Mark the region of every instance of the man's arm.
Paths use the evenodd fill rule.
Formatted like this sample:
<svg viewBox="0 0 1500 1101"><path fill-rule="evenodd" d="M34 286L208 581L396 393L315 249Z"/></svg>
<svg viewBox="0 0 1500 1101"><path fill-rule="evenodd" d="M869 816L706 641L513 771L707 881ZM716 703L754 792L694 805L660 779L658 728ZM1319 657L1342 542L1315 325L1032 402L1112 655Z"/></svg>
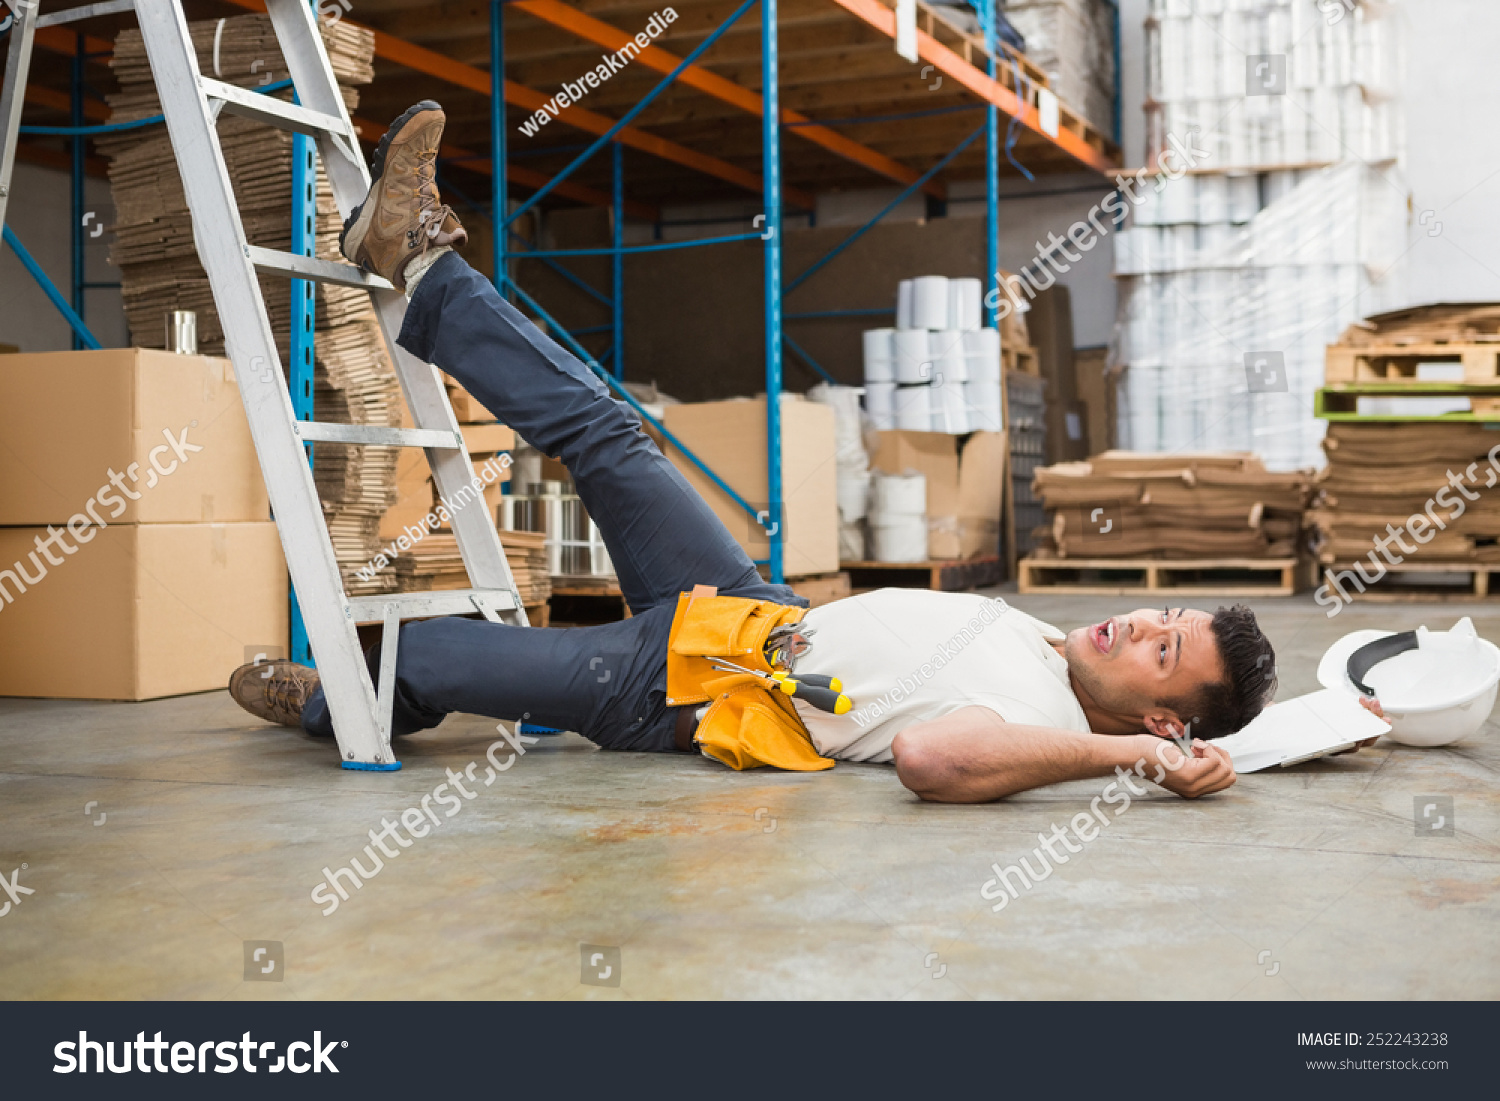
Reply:
<svg viewBox="0 0 1500 1101"><path fill-rule="evenodd" d="M1021 791L1065 781L1110 776L1118 769L1131 770L1144 759L1144 776L1188 799L1230 787L1236 777L1227 752L1195 739L1192 758L1184 755L1174 742L1151 735L1110 736L1010 723L989 709L975 705L899 731L892 746L901 783L925 801L967 803L993 801Z"/></svg>

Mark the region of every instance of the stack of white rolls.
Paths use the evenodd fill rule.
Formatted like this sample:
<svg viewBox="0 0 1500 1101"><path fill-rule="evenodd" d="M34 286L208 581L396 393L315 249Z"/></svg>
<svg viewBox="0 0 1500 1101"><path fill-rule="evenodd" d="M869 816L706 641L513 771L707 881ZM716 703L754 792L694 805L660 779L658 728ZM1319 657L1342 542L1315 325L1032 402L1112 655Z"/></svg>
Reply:
<svg viewBox="0 0 1500 1101"><path fill-rule="evenodd" d="M910 562L925 561L927 552L926 478L920 474L891 475L877 471L872 474L868 521L871 556L875 562Z"/></svg>
<svg viewBox="0 0 1500 1101"><path fill-rule="evenodd" d="M899 283L896 327L869 330L863 333L865 408L876 430L909 430L962 434L979 429L1000 430L1000 341L997 330L982 328L982 285L980 279L925 276Z"/></svg>

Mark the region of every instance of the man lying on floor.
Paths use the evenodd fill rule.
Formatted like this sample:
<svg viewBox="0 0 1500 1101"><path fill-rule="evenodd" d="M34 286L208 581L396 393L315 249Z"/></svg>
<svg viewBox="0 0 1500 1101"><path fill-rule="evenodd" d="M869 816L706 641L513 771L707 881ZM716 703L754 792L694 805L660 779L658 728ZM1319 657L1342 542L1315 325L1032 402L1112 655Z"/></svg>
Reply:
<svg viewBox="0 0 1500 1101"><path fill-rule="evenodd" d="M882 590L811 609L786 586L767 583L711 510L589 369L542 333L453 251L467 235L437 192L434 168L445 116L428 100L402 114L376 148L371 192L347 222L341 244L347 257L404 290L410 301L399 343L414 355L445 370L530 445L563 461L603 536L634 617L618 623L571 630L535 629L456 617L406 623L399 633L392 729L397 736L436 726L453 711L577 731L605 749L704 752L737 768L766 764L805 770L833 767L833 759L894 763L903 784L927 801L979 802L1062 781L1106 776L1146 761L1146 776L1188 799L1221 790L1236 780L1228 754L1206 741L1236 731L1259 713L1274 691L1274 652L1248 608L1142 610L1064 634L996 599L916 590ZM332 717L314 671L286 661L236 670L229 691L252 715L331 737ZM838 715L766 687L768 673L789 668L798 676L836 676L854 708ZM378 646L366 656L373 678L379 671Z"/></svg>

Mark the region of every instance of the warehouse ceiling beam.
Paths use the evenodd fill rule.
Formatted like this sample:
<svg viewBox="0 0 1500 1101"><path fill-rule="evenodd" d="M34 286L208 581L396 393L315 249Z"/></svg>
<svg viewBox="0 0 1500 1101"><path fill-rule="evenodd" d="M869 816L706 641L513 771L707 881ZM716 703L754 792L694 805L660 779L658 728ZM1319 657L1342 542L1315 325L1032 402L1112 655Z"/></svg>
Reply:
<svg viewBox="0 0 1500 1101"><path fill-rule="evenodd" d="M981 99L1017 121L1044 141L1060 150L1085 167L1105 175L1117 171L1120 166L1113 158L1097 149L1073 131L1059 126L1056 136L1043 129L1039 110L1035 104L1022 104L1015 93L919 28L917 34L919 57L954 79ZM896 37L896 13L878 0L831 0L891 39Z"/></svg>
<svg viewBox="0 0 1500 1101"><path fill-rule="evenodd" d="M921 176L918 171L838 133L795 111L783 109L780 114L781 124L794 124L796 135L895 182L911 184ZM631 35L557 0L514 0L509 6L615 52L632 40ZM764 111L762 95L695 64L682 69L676 81L757 117ZM682 62L682 58L660 47L646 46L635 58L644 66L664 74L673 72ZM946 198L946 186L933 179L924 185L924 191L940 200Z"/></svg>
<svg viewBox="0 0 1500 1101"><path fill-rule="evenodd" d="M375 56L487 97L492 93L490 75L484 71L378 30L349 21L349 25L372 31L375 38ZM613 138L623 144L754 192L763 190L760 176L719 159L700 153L633 127L623 127ZM573 106L560 108L558 119L580 130L597 135L605 134L614 127L616 120ZM503 85L505 101L534 113L553 100L541 92L506 79ZM229 4L257 13L264 11L262 0L225 0ZM786 197L808 208L814 205L813 195L798 191Z"/></svg>

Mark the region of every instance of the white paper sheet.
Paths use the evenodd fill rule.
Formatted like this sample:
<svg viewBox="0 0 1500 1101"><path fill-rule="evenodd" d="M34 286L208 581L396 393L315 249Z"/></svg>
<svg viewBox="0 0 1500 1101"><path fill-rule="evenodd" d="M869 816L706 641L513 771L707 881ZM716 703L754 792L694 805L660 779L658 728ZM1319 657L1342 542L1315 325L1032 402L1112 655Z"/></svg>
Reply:
<svg viewBox="0 0 1500 1101"><path fill-rule="evenodd" d="M1218 740L1214 743L1229 752L1237 773L1244 774L1279 765L1283 767L1331 754L1351 747L1358 742L1389 732L1390 725L1364 709L1354 697L1343 691L1325 689L1304 696L1274 704L1238 733Z"/></svg>

